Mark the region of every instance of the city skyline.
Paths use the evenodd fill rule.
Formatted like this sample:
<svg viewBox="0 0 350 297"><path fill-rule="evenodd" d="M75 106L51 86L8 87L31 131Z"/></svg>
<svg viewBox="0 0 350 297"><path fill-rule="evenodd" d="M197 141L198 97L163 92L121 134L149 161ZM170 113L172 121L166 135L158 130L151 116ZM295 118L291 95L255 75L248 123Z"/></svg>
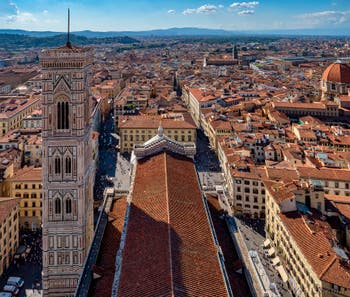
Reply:
<svg viewBox="0 0 350 297"><path fill-rule="evenodd" d="M336 34L350 28L350 3L344 0L316 1L280 1L274 0L252 1L230 1L226 0L200 1L166 1L156 0L152 1L146 0L127 2L107 0L97 3L91 0L79 1L58 1L36 0L31 1L21 0L5 0L0 5L0 28L7 29L14 29L56 31L65 31L67 8L71 8L72 18L72 31L88 30L105 31L163 29L175 27L194 27L243 31L268 30L317 30L327 28Z"/></svg>

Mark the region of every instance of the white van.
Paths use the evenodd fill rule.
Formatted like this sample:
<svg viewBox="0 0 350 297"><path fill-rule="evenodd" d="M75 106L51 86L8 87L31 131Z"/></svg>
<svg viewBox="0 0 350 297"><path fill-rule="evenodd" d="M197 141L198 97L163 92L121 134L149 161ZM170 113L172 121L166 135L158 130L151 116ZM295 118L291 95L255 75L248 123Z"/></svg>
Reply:
<svg viewBox="0 0 350 297"><path fill-rule="evenodd" d="M12 285L17 287L20 288L24 285L24 280L20 277L16 277L12 276L8 278L7 283L8 285Z"/></svg>

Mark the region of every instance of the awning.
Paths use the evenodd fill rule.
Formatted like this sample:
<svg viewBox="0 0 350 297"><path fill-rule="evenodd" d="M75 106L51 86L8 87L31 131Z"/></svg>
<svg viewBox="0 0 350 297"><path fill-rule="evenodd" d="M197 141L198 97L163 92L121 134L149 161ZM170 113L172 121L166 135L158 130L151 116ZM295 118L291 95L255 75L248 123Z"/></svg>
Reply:
<svg viewBox="0 0 350 297"><path fill-rule="evenodd" d="M270 257L275 253L275 249L273 247L271 248L267 251L268 256Z"/></svg>
<svg viewBox="0 0 350 297"><path fill-rule="evenodd" d="M265 248L269 247L271 243L270 239L266 239L263 243L263 247Z"/></svg>
<svg viewBox="0 0 350 297"><path fill-rule="evenodd" d="M280 258L278 257L274 257L276 258L272 259L272 265L275 266L280 263Z"/></svg>
<svg viewBox="0 0 350 297"><path fill-rule="evenodd" d="M277 265L277 270L281 277L283 282L287 282L288 281L288 277L286 272L284 268L282 267L284 266L279 265L278 267Z"/></svg>

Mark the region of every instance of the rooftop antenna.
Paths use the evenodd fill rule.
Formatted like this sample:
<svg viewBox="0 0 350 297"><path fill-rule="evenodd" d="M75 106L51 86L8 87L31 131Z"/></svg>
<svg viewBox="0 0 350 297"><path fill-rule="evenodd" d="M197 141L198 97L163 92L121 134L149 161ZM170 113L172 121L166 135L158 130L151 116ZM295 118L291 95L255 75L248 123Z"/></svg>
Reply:
<svg viewBox="0 0 350 297"><path fill-rule="evenodd" d="M67 37L67 41L66 46L69 48L73 47L72 46L72 45L70 41L70 10L68 7L68 26Z"/></svg>

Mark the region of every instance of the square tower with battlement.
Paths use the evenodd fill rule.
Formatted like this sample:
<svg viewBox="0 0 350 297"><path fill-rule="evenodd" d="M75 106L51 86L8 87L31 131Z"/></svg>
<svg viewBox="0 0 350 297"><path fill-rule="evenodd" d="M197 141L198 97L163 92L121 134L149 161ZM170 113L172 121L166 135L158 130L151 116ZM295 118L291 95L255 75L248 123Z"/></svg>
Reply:
<svg viewBox="0 0 350 297"><path fill-rule="evenodd" d="M92 160L92 139L90 118L91 114L91 97L89 89L90 72L93 61L93 53L91 49L72 46L68 40L67 45L59 48L43 50L40 56L42 72L43 120L42 136L43 140L43 290L45 297L64 297L73 296L93 234L93 188L94 170Z"/></svg>

